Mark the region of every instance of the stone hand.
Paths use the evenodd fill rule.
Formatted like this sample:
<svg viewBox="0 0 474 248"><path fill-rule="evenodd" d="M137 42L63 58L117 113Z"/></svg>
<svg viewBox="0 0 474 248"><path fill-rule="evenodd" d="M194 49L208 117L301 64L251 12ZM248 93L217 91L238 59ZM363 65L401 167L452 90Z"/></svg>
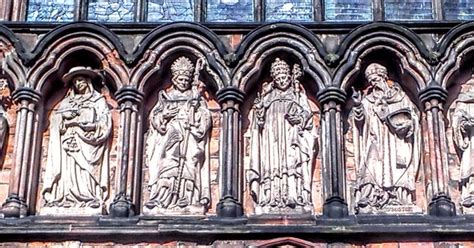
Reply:
<svg viewBox="0 0 474 248"><path fill-rule="evenodd" d="M63 119L70 120L78 116L79 116L79 112L76 110L68 110L61 113L61 114L63 118Z"/></svg>
<svg viewBox="0 0 474 248"><path fill-rule="evenodd" d="M163 118L168 119L172 118L178 114L179 110L179 109L175 107L176 108L165 108L163 111Z"/></svg>
<svg viewBox="0 0 474 248"><path fill-rule="evenodd" d="M300 116L292 115L290 115L286 114L285 116L287 120L288 120L291 125L295 125L301 123L301 119Z"/></svg>
<svg viewBox="0 0 474 248"><path fill-rule="evenodd" d="M81 122L80 124L79 122L79 127L85 131L92 131L96 129L96 125L94 123L88 122Z"/></svg>

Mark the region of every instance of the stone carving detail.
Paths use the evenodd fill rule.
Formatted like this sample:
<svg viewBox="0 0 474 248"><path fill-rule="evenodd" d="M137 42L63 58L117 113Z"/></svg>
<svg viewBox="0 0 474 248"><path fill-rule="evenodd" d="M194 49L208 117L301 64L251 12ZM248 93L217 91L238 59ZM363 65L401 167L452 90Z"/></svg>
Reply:
<svg viewBox="0 0 474 248"><path fill-rule="evenodd" d="M47 160L44 177L44 188L42 192L44 201L44 206L39 213L48 215L59 214L101 214L104 208L104 204L109 192L109 138L111 134L112 124L111 113L104 97L93 88L92 82L101 79L100 75L92 69L79 66L71 69L63 78L64 83L71 83L71 87L64 98L59 102L57 110L53 111L50 118L50 137Z"/></svg>
<svg viewBox="0 0 474 248"><path fill-rule="evenodd" d="M9 133L9 127L7 115L7 111L5 110L4 105L9 104L7 103L8 99L2 93L8 88L8 84L6 79L0 79L0 163L5 154L6 146L7 141Z"/></svg>
<svg viewBox="0 0 474 248"><path fill-rule="evenodd" d="M355 205L356 213L409 213L418 212L422 210L414 205L415 182L420 160L420 138L419 115L416 107L402 89L398 83L392 81L388 78L387 69L379 64L373 63L366 68L365 76L370 85L364 97L360 92L354 90L353 98L355 105L353 109L354 125L354 137L355 155L358 171Z"/></svg>
<svg viewBox="0 0 474 248"><path fill-rule="evenodd" d="M464 212L474 213L474 209L471 208L474 206L474 131L474 74L473 77L464 84L458 98L454 103L455 108L452 119L453 135L453 139L455 144L458 149L461 161L460 172L461 204L463 207Z"/></svg>
<svg viewBox="0 0 474 248"><path fill-rule="evenodd" d="M199 59L194 67L190 59L184 56L177 59L171 66L172 82L172 87L169 91L161 90L158 94L158 101L150 115L150 127L146 142L146 163L149 169L149 176L148 189L150 193L149 199L145 204L144 213L150 215L175 214L180 215L184 214L195 215L204 214L209 204L210 199L209 164L209 152L208 145L210 136L211 120L211 114L203 97L200 89L199 72L204 68L204 60Z"/></svg>
<svg viewBox="0 0 474 248"><path fill-rule="evenodd" d="M311 213L313 209L311 197L311 190L313 163L316 139L316 129L313 124L312 112L304 90L297 79L302 75L299 65L295 64L291 73L289 64L277 57L271 65L271 73L272 81L263 83L261 92L257 94L253 109L253 114L251 140L251 152L250 169L246 171L247 180L250 185L250 192L255 204L255 214L288 214Z"/></svg>

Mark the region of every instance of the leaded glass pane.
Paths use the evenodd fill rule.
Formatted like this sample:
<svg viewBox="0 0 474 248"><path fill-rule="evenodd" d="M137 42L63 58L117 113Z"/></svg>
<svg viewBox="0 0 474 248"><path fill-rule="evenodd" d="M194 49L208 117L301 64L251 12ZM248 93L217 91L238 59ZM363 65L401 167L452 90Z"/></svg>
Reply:
<svg viewBox="0 0 474 248"><path fill-rule="evenodd" d="M135 0L89 0L88 9L88 20L102 22L133 22L135 14Z"/></svg>
<svg viewBox="0 0 474 248"><path fill-rule="evenodd" d="M253 13L253 0L207 0L207 21L222 22L246 22L253 21L254 18Z"/></svg>
<svg viewBox="0 0 474 248"><path fill-rule="evenodd" d="M474 20L474 0L444 0L445 19L450 20Z"/></svg>
<svg viewBox="0 0 474 248"><path fill-rule="evenodd" d="M194 21L194 0L148 0L148 10L147 21L155 22L182 21Z"/></svg>
<svg viewBox="0 0 474 248"><path fill-rule="evenodd" d="M372 8L372 0L325 0L325 20L334 21L367 21L373 19Z"/></svg>
<svg viewBox="0 0 474 248"><path fill-rule="evenodd" d="M432 0L385 0L385 20L425 20L433 18L432 11Z"/></svg>
<svg viewBox="0 0 474 248"><path fill-rule="evenodd" d="M29 0L28 5L27 17L27 21L38 22L59 22L74 21L74 0Z"/></svg>
<svg viewBox="0 0 474 248"><path fill-rule="evenodd" d="M265 7L265 11L266 21L313 21L313 0L266 0Z"/></svg>

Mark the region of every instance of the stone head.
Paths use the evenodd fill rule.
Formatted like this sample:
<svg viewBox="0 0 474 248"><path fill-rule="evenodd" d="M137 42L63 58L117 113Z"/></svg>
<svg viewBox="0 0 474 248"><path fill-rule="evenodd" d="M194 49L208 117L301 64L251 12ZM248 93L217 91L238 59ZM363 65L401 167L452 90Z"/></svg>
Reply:
<svg viewBox="0 0 474 248"><path fill-rule="evenodd" d="M183 57L180 57L171 65L172 81L173 86L178 90L182 92L189 90L191 87L191 79L193 74L194 66L190 59L186 57L182 56Z"/></svg>
<svg viewBox="0 0 474 248"><path fill-rule="evenodd" d="M68 73L63 76L63 82L67 83L71 83L73 88L76 93L83 94L92 91L92 81L100 79L101 77L98 73L89 67L77 66L72 68L71 68Z"/></svg>
<svg viewBox="0 0 474 248"><path fill-rule="evenodd" d="M387 68L377 63L373 63L368 66L367 67L365 71L365 76L367 80L371 85L371 86L376 87L383 89L387 88L388 86L387 81L388 79Z"/></svg>
<svg viewBox="0 0 474 248"><path fill-rule="evenodd" d="M271 76L273 79L275 87L281 90L285 90L288 89L291 84L291 80L290 69L289 65L283 60L276 58L274 62L271 65Z"/></svg>

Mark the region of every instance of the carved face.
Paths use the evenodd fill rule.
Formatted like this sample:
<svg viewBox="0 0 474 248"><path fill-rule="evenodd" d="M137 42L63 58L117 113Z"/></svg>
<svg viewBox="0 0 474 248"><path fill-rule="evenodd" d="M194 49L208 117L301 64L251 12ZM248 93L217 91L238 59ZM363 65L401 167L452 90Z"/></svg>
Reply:
<svg viewBox="0 0 474 248"><path fill-rule="evenodd" d="M374 87L383 90L387 89L388 87L386 80L387 78L386 76L375 73L368 75L367 78L368 82Z"/></svg>
<svg viewBox="0 0 474 248"><path fill-rule="evenodd" d="M88 92L88 84L90 83L90 79L84 76L80 75L73 78L73 80L74 90L75 88L76 93L83 94Z"/></svg>
<svg viewBox="0 0 474 248"><path fill-rule="evenodd" d="M185 75L177 75L172 77L172 82L176 89L177 89L182 92L186 91L186 90L190 89L191 84L190 81L190 77Z"/></svg>
<svg viewBox="0 0 474 248"><path fill-rule="evenodd" d="M281 73L274 76L274 82L276 87L281 90L285 90L289 88L291 82L290 79L290 75L285 73Z"/></svg>

